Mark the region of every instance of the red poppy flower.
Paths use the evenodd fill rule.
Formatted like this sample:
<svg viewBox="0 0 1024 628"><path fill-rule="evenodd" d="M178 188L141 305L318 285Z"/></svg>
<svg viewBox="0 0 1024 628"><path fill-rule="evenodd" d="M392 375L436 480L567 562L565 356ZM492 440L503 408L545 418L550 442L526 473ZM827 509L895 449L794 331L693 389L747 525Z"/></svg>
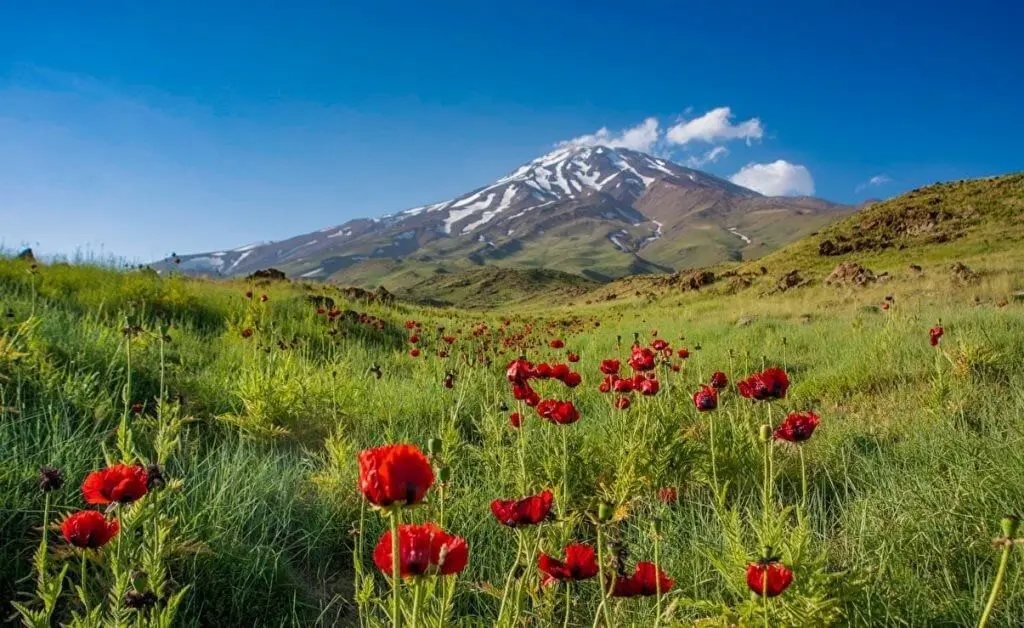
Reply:
<svg viewBox="0 0 1024 628"><path fill-rule="evenodd" d="M629 365L636 371L648 371L654 369L655 365L655 355L651 349L644 347L635 346L632 351L631 357L628 361Z"/></svg>
<svg viewBox="0 0 1024 628"><path fill-rule="evenodd" d="M662 339L656 339L651 343L651 347L656 351L661 352L668 348L669 348L669 343Z"/></svg>
<svg viewBox="0 0 1024 628"><path fill-rule="evenodd" d="M624 396L616 399L615 403L615 407L620 410L624 410L630 407L631 403L629 398Z"/></svg>
<svg viewBox="0 0 1024 628"><path fill-rule="evenodd" d="M65 518L61 525L61 530L67 542L77 547L95 549L103 546L119 533L119 523L116 519L109 521L98 511L88 510L74 513Z"/></svg>
<svg viewBox="0 0 1024 628"><path fill-rule="evenodd" d="M571 372L567 364L560 363L552 366L550 370L550 377L562 381Z"/></svg>
<svg viewBox="0 0 1024 628"><path fill-rule="evenodd" d="M533 371L532 376L541 379L547 379L552 378L553 368L550 364L541 362L537 365Z"/></svg>
<svg viewBox="0 0 1024 628"><path fill-rule="evenodd" d="M675 504L678 500L678 495L676 487L662 487L658 492L658 499L663 503L669 505Z"/></svg>
<svg viewBox="0 0 1024 628"><path fill-rule="evenodd" d="M250 290L245 292L245 297L249 299L252 299L253 297L253 292Z"/></svg>
<svg viewBox="0 0 1024 628"><path fill-rule="evenodd" d="M409 341L411 344L415 344L419 343L420 339L419 335L414 334L409 337Z"/></svg>
<svg viewBox="0 0 1024 628"><path fill-rule="evenodd" d="M432 523L423 524L404 524L399 527L399 572L402 577L422 576L426 574L435 575L450 575L459 573L464 570L468 562L468 545L463 538L451 535ZM392 575L392 540L391 531L387 530L382 536L373 552L373 561L385 575Z"/></svg>
<svg viewBox="0 0 1024 628"><path fill-rule="evenodd" d="M318 307L316 311L317 315L323 315L327 313L327 312L326 308L322 307Z"/></svg>
<svg viewBox="0 0 1024 628"><path fill-rule="evenodd" d="M563 383L570 388L574 388L578 386L582 382L582 378L579 372L570 372L566 377L562 379Z"/></svg>
<svg viewBox="0 0 1024 628"><path fill-rule="evenodd" d="M939 341L944 334L944 328L940 326L935 326L929 330L929 339L931 346L935 347L939 345Z"/></svg>
<svg viewBox="0 0 1024 628"><path fill-rule="evenodd" d="M409 355L413 358L415 358L419 357L421 353L420 349L416 348L414 348L409 351Z"/></svg>
<svg viewBox="0 0 1024 628"><path fill-rule="evenodd" d="M512 412L509 417L510 424L515 428L519 428L521 426L522 416L519 412Z"/></svg>
<svg viewBox="0 0 1024 628"><path fill-rule="evenodd" d="M567 354L567 360L571 363L576 363L578 362L580 358L578 354L571 352Z"/></svg>
<svg viewBox="0 0 1024 628"><path fill-rule="evenodd" d="M563 340L559 339L554 339L549 342L549 346L554 349L564 348L565 344Z"/></svg>
<svg viewBox="0 0 1024 628"><path fill-rule="evenodd" d="M241 331L241 334L242 338L246 339L250 338L253 334L253 330L250 328L246 328Z"/></svg>
<svg viewBox="0 0 1024 628"><path fill-rule="evenodd" d="M561 401L550 399L539 402L535 408L539 416L560 425L565 425L574 423L581 417L571 401Z"/></svg>
<svg viewBox="0 0 1024 628"><path fill-rule="evenodd" d="M545 583L556 580L560 581L583 580L594 577L598 572L598 566L596 561L594 548L584 544L571 544L565 547L565 561L563 562L545 553L541 554L538 559L538 568L545 576Z"/></svg>
<svg viewBox="0 0 1024 628"><path fill-rule="evenodd" d="M682 359L686 359L688 358L690 354L687 348L680 348L677 352L678 357Z"/></svg>
<svg viewBox="0 0 1024 628"><path fill-rule="evenodd" d="M678 363L673 363L669 366L673 372L680 372L682 366Z"/></svg>
<svg viewBox="0 0 1024 628"><path fill-rule="evenodd" d="M616 379L612 385L612 391L619 393L628 393L633 391L634 387L632 379Z"/></svg>
<svg viewBox="0 0 1024 628"><path fill-rule="evenodd" d="M658 393L660 387L659 380L647 378L640 384L639 389L642 395L648 396L652 396Z"/></svg>
<svg viewBox="0 0 1024 628"><path fill-rule="evenodd" d="M620 378L616 375L606 375L602 382L598 388L600 393L606 393L610 392L613 388L615 383Z"/></svg>
<svg viewBox="0 0 1024 628"><path fill-rule="evenodd" d="M538 524L549 516L553 501L553 495L550 490L546 490L542 493L519 500L495 500L491 502L491 510L496 519L503 525L511 527Z"/></svg>
<svg viewBox="0 0 1024 628"><path fill-rule="evenodd" d="M619 577L615 582L612 595L618 597L652 596L658 594L659 590L663 594L670 590L674 584L674 580L670 579L664 572L656 568L653 562L641 562L636 565L634 574L625 578Z"/></svg>
<svg viewBox="0 0 1024 628"><path fill-rule="evenodd" d="M884 311L888 311L890 304L887 302L883 302L880 307Z"/></svg>
<svg viewBox="0 0 1024 628"><path fill-rule="evenodd" d="M360 452L358 459L359 465L359 488L368 501L375 505L385 507L398 503L412 505L421 502L434 481L434 473L427 458L416 446L407 444L396 444L367 449Z"/></svg>
<svg viewBox="0 0 1024 628"><path fill-rule="evenodd" d="M756 400L771 400L785 398L789 385L788 375L781 368L770 368L760 373L756 373L736 384L741 396Z"/></svg>
<svg viewBox="0 0 1024 628"><path fill-rule="evenodd" d="M411 320L407 320L406 322L405 320L405 325L406 329L411 330L415 328L417 324L416 322Z"/></svg>
<svg viewBox="0 0 1024 628"><path fill-rule="evenodd" d="M704 386L692 395L693 402L697 410L703 412L716 409L718 404L718 394L716 390L709 386Z"/></svg>
<svg viewBox="0 0 1024 628"><path fill-rule="evenodd" d="M145 495L148 491L148 475L146 469L139 465L118 464L89 473L82 484L81 489L86 503L96 505L104 505L114 503L131 503Z"/></svg>
<svg viewBox="0 0 1024 628"><path fill-rule="evenodd" d="M605 359L600 364L599 368L602 373L608 375L618 375L620 368L620 361L615 359Z"/></svg>
<svg viewBox="0 0 1024 628"><path fill-rule="evenodd" d="M760 596L774 597L779 595L789 587L793 580L793 571L780 562L771 559L749 564L746 571L747 584L751 591Z"/></svg>
<svg viewBox="0 0 1024 628"><path fill-rule="evenodd" d="M728 383L728 378L725 373L720 371L715 371L711 377L710 382L710 386L718 390L721 390L727 387Z"/></svg>
<svg viewBox="0 0 1024 628"><path fill-rule="evenodd" d="M774 437L777 439L797 443L805 441L809 439L820 422L820 416L813 412L794 412L789 414L774 432Z"/></svg>
<svg viewBox="0 0 1024 628"><path fill-rule="evenodd" d="M441 358L447 358L448 356L448 352L444 350L440 350L439 352L438 350L438 357Z"/></svg>
<svg viewBox="0 0 1024 628"><path fill-rule="evenodd" d="M534 372L533 365L525 359L520 358L509 363L506 373L507 380L515 384L525 384L530 378L534 376Z"/></svg>

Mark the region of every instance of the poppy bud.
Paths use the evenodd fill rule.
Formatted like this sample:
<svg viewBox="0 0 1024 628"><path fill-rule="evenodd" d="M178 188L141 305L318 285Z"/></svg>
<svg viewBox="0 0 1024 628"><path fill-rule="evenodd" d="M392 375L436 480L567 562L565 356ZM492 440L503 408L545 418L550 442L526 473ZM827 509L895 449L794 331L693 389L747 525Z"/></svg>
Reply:
<svg viewBox="0 0 1024 628"><path fill-rule="evenodd" d="M760 427L759 438L761 442L766 443L772 441L772 430L771 425L765 424Z"/></svg>
<svg viewBox="0 0 1024 628"><path fill-rule="evenodd" d="M442 467L438 469L438 478L441 483L447 483L451 478L451 472L450 467Z"/></svg>
<svg viewBox="0 0 1024 628"><path fill-rule="evenodd" d="M40 471L40 489L44 492L49 492L60 489L63 483L62 473L59 468L51 467L43 467Z"/></svg>
<svg viewBox="0 0 1024 628"><path fill-rule="evenodd" d="M431 438L428 442L427 448L429 453L432 455L438 455L441 453L443 445L442 441L438 438Z"/></svg>
<svg viewBox="0 0 1024 628"><path fill-rule="evenodd" d="M1020 521L1018 517L1010 515L1003 518L1001 522L1001 525L1004 537L1011 539L1015 537L1020 525Z"/></svg>
<svg viewBox="0 0 1024 628"><path fill-rule="evenodd" d="M598 520L603 523L605 523L611 520L614 513L614 509L612 505L606 502L600 502L598 510Z"/></svg>

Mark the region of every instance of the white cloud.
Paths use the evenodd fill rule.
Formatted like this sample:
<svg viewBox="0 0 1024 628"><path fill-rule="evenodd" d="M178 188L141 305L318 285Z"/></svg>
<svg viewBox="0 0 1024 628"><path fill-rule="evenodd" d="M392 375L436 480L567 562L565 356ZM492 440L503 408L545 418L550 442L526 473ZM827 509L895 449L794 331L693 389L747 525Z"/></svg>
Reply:
<svg viewBox="0 0 1024 628"><path fill-rule="evenodd" d="M558 146L590 146L601 145L616 148L620 147L645 152L651 152L661 135L658 120L653 117L649 117L640 124L634 127L622 130L614 134L605 127L603 127L593 134L585 135L559 143Z"/></svg>
<svg viewBox="0 0 1024 628"><path fill-rule="evenodd" d="M699 168L709 163L714 163L720 158L725 156L729 153L728 149L723 146L716 146L700 156L694 155L689 156L685 162L685 165L691 168Z"/></svg>
<svg viewBox="0 0 1024 628"><path fill-rule="evenodd" d="M814 194L814 184L813 179L808 169L801 165L792 164L784 160L778 160L771 163L763 164L753 163L749 164L730 177L730 182L749 188L766 195L771 196L809 195Z"/></svg>
<svg viewBox="0 0 1024 628"><path fill-rule="evenodd" d="M764 131L759 118L754 118L735 124L731 123L732 113L730 107L718 107L697 118L682 121L667 130L666 139L671 144L683 145L695 141L703 141L709 143L738 139L744 139L749 143L753 140L763 138Z"/></svg>
<svg viewBox="0 0 1024 628"><path fill-rule="evenodd" d="M856 186L855 191L859 192L869 187L879 186L884 185L893 181L890 177L884 174L880 174L872 177L867 181Z"/></svg>

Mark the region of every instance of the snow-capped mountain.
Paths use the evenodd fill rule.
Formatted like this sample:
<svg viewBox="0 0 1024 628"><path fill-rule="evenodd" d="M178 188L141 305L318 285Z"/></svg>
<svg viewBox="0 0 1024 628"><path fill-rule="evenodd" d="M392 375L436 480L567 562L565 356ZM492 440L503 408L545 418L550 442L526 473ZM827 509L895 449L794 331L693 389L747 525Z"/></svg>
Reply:
<svg viewBox="0 0 1024 628"><path fill-rule="evenodd" d="M758 226L749 223L747 214L761 212L759 224L790 217L792 237L800 236L807 221L796 217L810 215L831 217L844 208L816 199L770 198L710 175L646 153L604 146L565 146L523 165L493 183L453 199L409 209L378 218L352 220L341 225L280 241L243 246L229 251L180 256L180 271L237 275L272 266L294 276L315 279L340 279L369 284L412 265L433 267L433 272L449 272L465 266L489 263L567 269L604 279L628 273L670 269L744 255L744 249L753 251L783 243L756 241ZM710 225L716 230L704 234L704 244L692 240ZM722 250L705 261L708 247Z"/></svg>

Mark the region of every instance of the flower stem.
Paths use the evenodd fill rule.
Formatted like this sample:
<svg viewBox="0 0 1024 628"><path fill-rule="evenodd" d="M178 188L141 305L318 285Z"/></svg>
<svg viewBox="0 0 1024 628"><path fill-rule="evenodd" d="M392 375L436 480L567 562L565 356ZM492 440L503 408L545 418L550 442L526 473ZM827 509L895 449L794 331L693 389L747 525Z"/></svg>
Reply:
<svg viewBox="0 0 1024 628"><path fill-rule="evenodd" d="M715 426L714 413L710 413L709 422L710 432L709 436L710 440L710 448L712 472L713 488L716 498L719 502L719 488L717 472L716 446L715 437Z"/></svg>
<svg viewBox="0 0 1024 628"><path fill-rule="evenodd" d="M662 598L660 570L660 531L656 528L654 532L654 562L656 589L656 610L657 614L655 619L654 628L659 628L662 614Z"/></svg>
<svg viewBox="0 0 1024 628"><path fill-rule="evenodd" d="M563 628L568 628L569 624L571 604L571 580L565 580L565 606L564 615Z"/></svg>
<svg viewBox="0 0 1024 628"><path fill-rule="evenodd" d="M762 597L763 601L764 619L764 628L770 628L769 615L769 598L767 594L767 573L764 580L764 588Z"/></svg>
<svg viewBox="0 0 1024 628"><path fill-rule="evenodd" d="M612 583L607 583L604 576L605 570L605 564L603 550L604 545L602 531L604 525L597 525L597 549L598 553L599 585L601 589L601 600L593 622L593 627L596 628L599 624L599 620L602 615L604 616L606 627L611 628L612 624L609 616L607 600L609 594L614 585L614 574Z"/></svg>
<svg viewBox="0 0 1024 628"><path fill-rule="evenodd" d="M90 607L87 586L87 555L85 550L83 549L81 553L80 579L81 599L83 605L87 616L90 611Z"/></svg>
<svg viewBox="0 0 1024 628"><path fill-rule="evenodd" d="M1008 539L1004 546L996 576L992 589L985 608L978 624L979 628L985 628L993 611L1005 577L1009 558L1013 545L1012 540Z"/></svg>
<svg viewBox="0 0 1024 628"><path fill-rule="evenodd" d="M805 515L807 506L808 490L808 483L805 457L803 449L803 446L798 446L799 457L801 469L801 480L802 492L801 507L799 512L801 520Z"/></svg>
<svg viewBox="0 0 1024 628"><path fill-rule="evenodd" d="M400 565L399 531L400 515L401 512L399 508L395 508L390 514L392 557L392 598L391 605L392 625L397 628L401 624L400 611L400 588L401 584Z"/></svg>
<svg viewBox="0 0 1024 628"><path fill-rule="evenodd" d="M416 628L418 625L418 616L423 586L419 578L415 578L412 585L413 591L413 601L412 614L411 627Z"/></svg>
<svg viewBox="0 0 1024 628"><path fill-rule="evenodd" d="M517 539L517 553L514 561L506 579L496 624L500 625L504 617L505 607L509 592L512 585L512 580L518 567L523 548L523 538L518 528L515 532Z"/></svg>
<svg viewBox="0 0 1024 628"><path fill-rule="evenodd" d="M563 481L561 506L563 518L566 516L569 503L569 487L568 454L568 449L567 426L561 426L562 438L562 443Z"/></svg>

